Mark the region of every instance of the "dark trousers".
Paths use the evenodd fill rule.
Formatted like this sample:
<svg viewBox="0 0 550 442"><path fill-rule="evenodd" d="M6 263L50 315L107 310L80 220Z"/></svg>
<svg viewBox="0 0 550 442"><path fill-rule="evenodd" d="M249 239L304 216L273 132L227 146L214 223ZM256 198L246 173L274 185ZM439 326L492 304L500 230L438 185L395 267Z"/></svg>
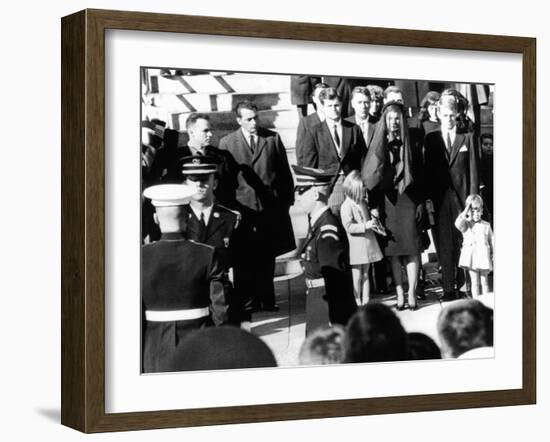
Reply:
<svg viewBox="0 0 550 442"><path fill-rule="evenodd" d="M325 299L325 287L316 287L307 289L306 296L306 336L319 327L328 326L329 322L329 307L327 302Z"/></svg>
<svg viewBox="0 0 550 442"><path fill-rule="evenodd" d="M269 253L260 253L252 259L256 261L254 268L254 280L255 294L254 299L256 304L261 303L261 306L266 307L271 307L275 305L274 275L275 273L275 256Z"/></svg>
<svg viewBox="0 0 550 442"><path fill-rule="evenodd" d="M236 251L234 272L235 286L241 300L243 316L242 320L250 320L251 311L255 308L259 309L262 307L272 307L275 303L274 277L275 269L275 257L271 250L271 246L265 240L265 236L251 228L246 234ZM249 226L243 226L244 229Z"/></svg>
<svg viewBox="0 0 550 442"><path fill-rule="evenodd" d="M172 371L178 371L178 368L173 366L172 361L176 350L177 344L191 332L195 330L213 325L211 318L207 316L202 318L182 321L153 322L144 320L142 327L144 328L143 339L143 344L142 368L144 373L150 373Z"/></svg>
<svg viewBox="0 0 550 442"><path fill-rule="evenodd" d="M432 231L439 262L442 272L442 284L444 292L448 292L453 291L464 283L464 272L458 266L462 241L462 234L455 226L455 221L459 213L463 210L458 198L454 190L448 190L444 196L439 206L435 210L435 224Z"/></svg>
<svg viewBox="0 0 550 442"><path fill-rule="evenodd" d="M370 266L369 278L371 283L372 292L380 293L384 293L388 291L387 280L387 274L388 274L385 256L383 259L377 262Z"/></svg>

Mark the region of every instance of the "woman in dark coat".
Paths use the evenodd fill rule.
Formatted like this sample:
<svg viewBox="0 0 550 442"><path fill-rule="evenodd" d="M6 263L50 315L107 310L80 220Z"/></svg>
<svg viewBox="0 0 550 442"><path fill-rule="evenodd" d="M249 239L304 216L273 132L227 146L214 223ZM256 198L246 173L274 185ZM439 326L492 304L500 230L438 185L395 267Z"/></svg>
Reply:
<svg viewBox="0 0 550 442"><path fill-rule="evenodd" d="M408 283L408 305L411 310L416 309L415 291L418 279L419 257L422 250L421 231L421 222L423 214L424 195L422 181L422 141L410 135L406 120L406 114L403 105L397 102L389 102L384 107L379 128L373 140L362 168L362 177L371 195L371 201L377 201L381 218L386 228L385 255L391 258L392 275L396 286L398 311L405 307L402 266L406 268Z"/></svg>

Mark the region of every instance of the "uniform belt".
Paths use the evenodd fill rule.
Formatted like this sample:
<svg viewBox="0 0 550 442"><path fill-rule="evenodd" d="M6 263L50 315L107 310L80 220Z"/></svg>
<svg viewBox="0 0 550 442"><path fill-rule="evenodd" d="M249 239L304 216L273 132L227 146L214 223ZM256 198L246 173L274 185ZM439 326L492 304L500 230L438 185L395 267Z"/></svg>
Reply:
<svg viewBox="0 0 550 442"><path fill-rule="evenodd" d="M147 321L158 322L165 322L198 319L209 315L209 307L202 307L204 308L187 309L181 310L159 311L145 310L145 317Z"/></svg>
<svg viewBox="0 0 550 442"><path fill-rule="evenodd" d="M324 287L325 285L325 283L324 278L318 278L314 279L305 279L306 287L312 289L310 288Z"/></svg>

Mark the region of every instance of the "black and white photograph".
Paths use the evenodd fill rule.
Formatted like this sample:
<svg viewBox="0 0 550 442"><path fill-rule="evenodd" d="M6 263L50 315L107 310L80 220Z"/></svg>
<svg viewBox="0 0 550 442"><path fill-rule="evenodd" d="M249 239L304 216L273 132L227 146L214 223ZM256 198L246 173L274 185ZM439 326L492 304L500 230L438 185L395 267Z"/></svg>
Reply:
<svg viewBox="0 0 550 442"><path fill-rule="evenodd" d="M141 206L141 244L141 331L141 370L142 374L208 370L248 369L425 360L494 358L493 329L494 304L493 127L495 85L418 79L349 77L207 70L184 67L140 67Z"/></svg>
<svg viewBox="0 0 550 442"><path fill-rule="evenodd" d="M550 296L550 205L545 193L550 189L550 133L544 129L550 118L550 26L540 2L414 2L398 0L390 4L344 0L325 4L315 1L143 1L86 0L43 2L21 0L4 7L2 84L4 121L1 182L3 204L2 273L2 440L73 442L207 441L240 442L341 442L354 439L417 442L507 441L525 438L544 441L550 410L550 391L544 375L550 368Z"/></svg>

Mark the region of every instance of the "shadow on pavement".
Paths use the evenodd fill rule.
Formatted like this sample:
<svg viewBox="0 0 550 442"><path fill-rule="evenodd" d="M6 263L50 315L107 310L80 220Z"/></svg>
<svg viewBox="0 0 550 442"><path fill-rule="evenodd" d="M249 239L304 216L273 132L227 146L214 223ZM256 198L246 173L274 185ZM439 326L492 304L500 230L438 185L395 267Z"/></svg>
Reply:
<svg viewBox="0 0 550 442"><path fill-rule="evenodd" d="M263 320L258 323L253 323L252 328L252 333L255 335L260 337L284 332L288 333L289 319L287 315L283 316L285 317L266 319Z"/></svg>

